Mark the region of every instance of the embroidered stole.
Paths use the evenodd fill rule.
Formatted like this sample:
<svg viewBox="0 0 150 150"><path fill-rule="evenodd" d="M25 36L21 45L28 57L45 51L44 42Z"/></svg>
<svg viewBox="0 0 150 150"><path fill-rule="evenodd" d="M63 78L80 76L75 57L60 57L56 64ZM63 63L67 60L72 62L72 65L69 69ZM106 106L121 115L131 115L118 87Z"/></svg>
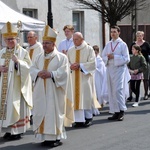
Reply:
<svg viewBox="0 0 150 150"><path fill-rule="evenodd" d="M74 96L75 101L74 108L75 110L79 110L80 106L79 108L80 96L80 70L79 69L75 71L75 92L74 90L75 94L75 98ZM76 50L76 55L75 62L78 63L80 62L80 50Z"/></svg>
<svg viewBox="0 0 150 150"><path fill-rule="evenodd" d="M29 54L31 60L32 60L34 49L30 49Z"/></svg>
<svg viewBox="0 0 150 150"><path fill-rule="evenodd" d="M45 59L44 61L44 65L43 70L47 70L49 63L50 63L50 59ZM39 133L42 134L43 134L44 130L44 118L39 128ZM46 79L44 79L44 84L45 92L46 94Z"/></svg>
<svg viewBox="0 0 150 150"><path fill-rule="evenodd" d="M7 96L5 95L7 95L8 83L8 72L6 72L4 73L3 74L2 84L1 87L2 85L2 89L1 93L2 91L1 96L1 105L0 109L1 107L0 112L0 120L6 120L6 113L7 115L6 109L6 105L7 101L6 100ZM9 64L13 54L14 54L14 49L11 51L6 50L5 54L4 52L1 58L4 58L5 60L5 66L9 68Z"/></svg>

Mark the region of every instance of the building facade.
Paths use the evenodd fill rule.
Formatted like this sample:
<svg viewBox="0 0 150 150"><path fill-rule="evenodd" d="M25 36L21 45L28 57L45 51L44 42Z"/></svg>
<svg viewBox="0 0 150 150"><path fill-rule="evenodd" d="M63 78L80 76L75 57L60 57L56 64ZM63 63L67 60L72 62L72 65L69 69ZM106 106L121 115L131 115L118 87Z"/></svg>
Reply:
<svg viewBox="0 0 150 150"><path fill-rule="evenodd" d="M63 30L64 25L70 24L74 25L75 29L75 31L79 31L83 33L85 40L92 46L96 44L97 45L102 49L102 40L103 42L102 33L102 24L101 17L99 13L92 10L76 9L75 7L75 3L72 3L68 0L51 0L52 9L53 21L53 28L55 28L59 33L57 39L57 44L56 42L57 46L59 42L65 38ZM48 0L24 0L26 1L18 0L0 0L10 7L15 10L21 13L23 13L27 15L45 22L47 25L48 7ZM21 36L22 36L22 43L26 45L27 40L26 39L26 32L24 31ZM42 41L42 33L39 33L39 41Z"/></svg>
<svg viewBox="0 0 150 150"><path fill-rule="evenodd" d="M121 35L122 39L126 42L129 47L130 47L131 43L135 40L135 34L133 33L133 29L134 27L135 31L136 34L136 31L141 30L139 31L144 31L145 35L144 34L144 39L149 42L150 42L150 19L149 15L150 9L150 0L147 0L146 3L146 5L140 10L136 10L133 14L134 14L134 18L133 20L132 14L123 19L123 20L120 21L122 22L118 22L119 27L120 25L121 31ZM132 25L133 23L133 26Z"/></svg>

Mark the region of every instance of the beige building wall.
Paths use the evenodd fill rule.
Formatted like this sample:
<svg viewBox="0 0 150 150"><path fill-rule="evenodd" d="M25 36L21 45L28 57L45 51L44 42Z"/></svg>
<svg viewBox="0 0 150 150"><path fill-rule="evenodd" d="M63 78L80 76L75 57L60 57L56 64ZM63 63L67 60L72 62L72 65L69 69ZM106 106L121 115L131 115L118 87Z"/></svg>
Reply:
<svg viewBox="0 0 150 150"><path fill-rule="evenodd" d="M101 49L102 41L102 29L101 20L99 15L100 14L92 10L77 10L74 8L75 4L70 2L68 1L70 0L51 0L52 2L53 23L53 28L54 28L59 32L57 40L57 46L59 42L65 38L63 30L64 25L69 24L73 24L72 15L73 11L83 11L84 16L82 22L83 22L82 26L83 30L82 29L84 36L85 40L92 46L96 44L100 46ZM23 12L23 8L34 9L38 9L37 18L38 19L47 23L48 2L48 1L49 0L2 0L4 3L13 9L22 13ZM42 38L42 35L40 32L39 36L40 35L39 39L41 42Z"/></svg>

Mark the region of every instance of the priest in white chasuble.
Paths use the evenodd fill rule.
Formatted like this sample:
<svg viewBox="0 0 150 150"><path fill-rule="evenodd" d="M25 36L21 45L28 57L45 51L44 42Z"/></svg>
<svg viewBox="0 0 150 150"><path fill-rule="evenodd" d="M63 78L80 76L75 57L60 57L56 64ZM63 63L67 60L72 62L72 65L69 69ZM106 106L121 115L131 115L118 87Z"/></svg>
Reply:
<svg viewBox="0 0 150 150"><path fill-rule="evenodd" d="M29 31L27 35L28 47L26 49L29 53L30 58L32 62L32 64L35 60L36 56L40 54L40 53L44 53L43 47L41 43L37 41L38 37L37 33L34 31ZM33 122L33 114L31 109L30 123L32 126Z"/></svg>
<svg viewBox="0 0 150 150"><path fill-rule="evenodd" d="M68 114L66 114L66 112L70 112L70 114L73 110L71 111L72 102L68 100L69 101L66 100L67 88L69 77L69 66L67 57L65 54L58 52L55 45L57 34L57 32L55 31L47 25L44 29L43 34L43 45L44 53L39 54L37 57L30 70L31 76L34 84L33 97L33 105L34 103L33 112L33 129L35 132L35 137L43 143L40 144L45 145L47 145L51 147L55 147L60 145L62 144L61 139L66 139L66 134L65 130L64 125L70 126L71 125L67 123L73 123L70 121L74 119ZM66 102L69 106L71 107L66 106ZM66 120L67 116L68 115L68 121Z"/></svg>
<svg viewBox="0 0 150 150"><path fill-rule="evenodd" d="M77 32L73 34L73 41L75 46L69 49L68 53L67 54L69 60L71 73L72 79L73 89L74 103L75 123L75 127L81 127L79 126L85 127L89 127L92 123L93 115L92 111L92 107L100 107L96 98L94 83L93 74L96 68L95 63L95 54L93 48L86 43L83 38L83 35L79 32Z"/></svg>
<svg viewBox="0 0 150 150"><path fill-rule="evenodd" d="M13 140L20 139L22 134L26 132L26 131L30 126L29 118L30 116L30 110L32 107L32 83L30 73L31 59L30 61L29 53L18 44L17 43L17 37L18 33L17 29L14 25L9 22L7 22L4 26L1 31L3 37L6 44L6 48L3 48L0 52L0 122L1 130L5 132L6 131L5 136L4 134L3 138L9 140Z"/></svg>
<svg viewBox="0 0 150 150"><path fill-rule="evenodd" d="M32 61L33 62L34 62L37 55L44 52L43 49L42 44L41 43L37 41L38 37L36 32L34 31L29 31L27 35L28 47L26 49L29 53L30 58Z"/></svg>

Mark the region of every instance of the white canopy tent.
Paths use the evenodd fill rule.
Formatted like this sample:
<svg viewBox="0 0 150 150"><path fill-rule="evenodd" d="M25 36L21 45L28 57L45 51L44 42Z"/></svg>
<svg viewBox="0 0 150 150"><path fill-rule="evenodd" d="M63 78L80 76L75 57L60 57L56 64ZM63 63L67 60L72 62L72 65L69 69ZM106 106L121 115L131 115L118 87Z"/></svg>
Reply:
<svg viewBox="0 0 150 150"><path fill-rule="evenodd" d="M34 18L32 18L16 11L12 9L5 4L1 1L0 2L0 31L6 22L7 23L8 21L12 23L18 27L19 27L18 30L23 31L38 31L36 32L42 31L45 25L45 22L39 20ZM1 32L0 33L0 49L5 46L5 44L2 37ZM21 37L20 41L20 42L22 45L26 45L27 43L24 42L24 39L23 41ZM23 34L20 34L20 36L23 37ZM41 36L39 34L39 40ZM17 25L19 24L20 26Z"/></svg>
<svg viewBox="0 0 150 150"><path fill-rule="evenodd" d="M1 1L0 2L0 29L2 29L3 25L7 22L9 21L10 22L14 24L15 25L17 25L18 22L21 22L21 26L22 25L20 30L25 31L23 30L28 31L32 30L37 31L42 31L45 25L45 22L32 18L16 11L12 9L5 4Z"/></svg>

